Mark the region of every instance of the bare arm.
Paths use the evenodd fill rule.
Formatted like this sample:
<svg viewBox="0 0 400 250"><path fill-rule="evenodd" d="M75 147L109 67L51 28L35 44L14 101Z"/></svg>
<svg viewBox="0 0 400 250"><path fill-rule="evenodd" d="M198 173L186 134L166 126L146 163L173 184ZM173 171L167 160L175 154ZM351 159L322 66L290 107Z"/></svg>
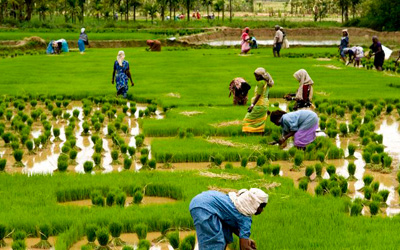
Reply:
<svg viewBox="0 0 400 250"><path fill-rule="evenodd" d="M298 131L292 131L286 134L281 138L279 139L279 143L280 145L284 143L287 139L293 136L294 136L294 134Z"/></svg>
<svg viewBox="0 0 400 250"><path fill-rule="evenodd" d="M116 69L114 64L114 67L112 77L112 84L114 84L115 75Z"/></svg>
<svg viewBox="0 0 400 250"><path fill-rule="evenodd" d="M253 108L254 108L255 104L257 103L261 96L262 95L257 94L255 98L254 103L250 104L252 105L250 107L249 105L248 112L251 113Z"/></svg>
<svg viewBox="0 0 400 250"><path fill-rule="evenodd" d="M134 85L130 71L129 67L126 71L126 74L130 80L131 84L131 86L135 86Z"/></svg>
<svg viewBox="0 0 400 250"><path fill-rule="evenodd" d="M243 250L257 250L256 245L254 241L250 239L246 239L240 238L240 249Z"/></svg>

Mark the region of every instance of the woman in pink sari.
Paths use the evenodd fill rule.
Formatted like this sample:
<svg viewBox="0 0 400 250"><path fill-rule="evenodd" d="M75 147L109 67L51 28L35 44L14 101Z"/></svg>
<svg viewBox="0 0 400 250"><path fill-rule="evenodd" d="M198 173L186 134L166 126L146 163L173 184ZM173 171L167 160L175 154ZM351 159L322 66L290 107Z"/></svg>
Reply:
<svg viewBox="0 0 400 250"><path fill-rule="evenodd" d="M241 36L241 54L247 54L250 50L250 44L251 39L249 35L249 29L247 26L243 31L242 35Z"/></svg>

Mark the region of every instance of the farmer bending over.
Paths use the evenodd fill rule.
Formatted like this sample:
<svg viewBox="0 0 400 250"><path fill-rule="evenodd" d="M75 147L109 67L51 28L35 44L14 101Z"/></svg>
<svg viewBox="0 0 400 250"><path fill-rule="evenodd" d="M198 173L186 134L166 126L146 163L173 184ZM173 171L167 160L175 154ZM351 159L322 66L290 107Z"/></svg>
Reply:
<svg viewBox="0 0 400 250"><path fill-rule="evenodd" d="M232 232L240 237L240 250L252 250L256 249L256 245L254 241L249 238L252 221L252 215L257 215L261 214L268 201L268 195L263 191L257 188L253 188L249 190L243 189L237 192L230 192L228 195L217 191L207 191L200 194L193 198L190 204L190 212L193 219L199 244L199 250L225 250L228 244L233 242Z"/></svg>

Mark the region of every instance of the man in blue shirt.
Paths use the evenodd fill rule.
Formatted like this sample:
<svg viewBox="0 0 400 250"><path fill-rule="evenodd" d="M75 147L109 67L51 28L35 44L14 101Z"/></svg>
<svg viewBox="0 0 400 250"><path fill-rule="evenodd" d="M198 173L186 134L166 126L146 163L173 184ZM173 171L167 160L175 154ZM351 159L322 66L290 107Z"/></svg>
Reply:
<svg viewBox="0 0 400 250"><path fill-rule="evenodd" d="M256 245L254 241L250 239L250 232L252 220L251 216L261 214L268 201L268 195L263 191L257 188L253 188L249 190L243 189L236 193L232 192L227 195L223 193L215 191L207 191L200 194L193 198L190 204L190 212L193 218L199 244L199 250L225 250L228 244L233 241L232 232L240 237L240 245L242 250L252 250L256 249Z"/></svg>

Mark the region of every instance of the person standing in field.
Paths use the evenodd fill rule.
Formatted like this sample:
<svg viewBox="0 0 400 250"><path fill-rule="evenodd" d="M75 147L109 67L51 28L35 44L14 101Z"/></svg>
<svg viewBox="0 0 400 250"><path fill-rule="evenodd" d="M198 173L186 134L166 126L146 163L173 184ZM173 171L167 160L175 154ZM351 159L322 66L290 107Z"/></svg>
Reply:
<svg viewBox="0 0 400 250"><path fill-rule="evenodd" d="M247 26L243 31L241 37L241 54L246 54L250 51L251 47L250 48L251 37L249 35L249 29Z"/></svg>
<svg viewBox="0 0 400 250"><path fill-rule="evenodd" d="M298 148L304 150L306 146L314 141L316 137L316 131L318 127L319 118L315 112L308 110L301 110L293 112L287 113L281 110L277 110L269 113L271 122L278 126L282 126L282 136L278 142L281 146L285 144L286 140L293 136L294 136L294 145Z"/></svg>
<svg viewBox="0 0 400 250"><path fill-rule="evenodd" d="M344 51L348 46L349 48L349 34L347 29L344 29L342 32L343 37L341 38L340 47L339 45L339 50L341 58L342 59L344 63L346 63L346 59Z"/></svg>
<svg viewBox="0 0 400 250"><path fill-rule="evenodd" d="M280 57L280 51L282 47L284 37L279 25L276 25L275 27L275 31L276 31L273 43L273 51L274 57Z"/></svg>
<svg viewBox="0 0 400 250"><path fill-rule="evenodd" d="M81 31L78 42L78 46L81 54L83 54L85 51L85 45L88 45L89 47L89 43L87 34L85 32L85 28L82 28Z"/></svg>
<svg viewBox="0 0 400 250"><path fill-rule="evenodd" d="M372 53L370 53L370 56L374 56L374 64L375 68L379 71L382 71L382 69L384 62L385 58L385 54L383 50L382 45L379 41L377 36L373 36L372 40L373 42L373 43L370 47Z"/></svg>
<svg viewBox="0 0 400 250"><path fill-rule="evenodd" d="M114 84L114 78L116 83L117 96L122 94L125 99L127 97L128 85L128 79L130 80L131 84L131 86L135 86L134 85L130 71L129 63L128 62L123 59L125 59L125 55L124 51L119 51L117 57L117 59L114 64L114 68L112 78L112 84Z"/></svg>
<svg viewBox="0 0 400 250"><path fill-rule="evenodd" d="M240 237L240 250L253 250L257 249L254 241L250 239L252 219L252 216L261 214L268 202L268 194L257 188L251 188L250 190L244 189L226 194L216 191L207 191L200 194L193 198L190 204L189 209L194 222L199 246L199 250L225 250L228 244L234 241L232 235L234 233Z"/></svg>
<svg viewBox="0 0 400 250"><path fill-rule="evenodd" d="M259 133L263 134L265 131L265 125L267 117L268 103L269 105L268 97L270 88L274 85L274 81L270 75L264 68L257 68L254 73L256 79L258 83L255 89L255 96L251 99L251 104L248 108L248 112L244 119L242 130L243 132L254 133Z"/></svg>
<svg viewBox="0 0 400 250"><path fill-rule="evenodd" d="M293 109L296 110L303 108L307 108L312 106L312 103L311 103L313 95L313 86L314 82L313 81L310 77L307 71L303 69L301 69L294 73L294 77L299 83L299 87L296 93L294 94L289 94L284 97L287 101L296 100L296 104Z"/></svg>

